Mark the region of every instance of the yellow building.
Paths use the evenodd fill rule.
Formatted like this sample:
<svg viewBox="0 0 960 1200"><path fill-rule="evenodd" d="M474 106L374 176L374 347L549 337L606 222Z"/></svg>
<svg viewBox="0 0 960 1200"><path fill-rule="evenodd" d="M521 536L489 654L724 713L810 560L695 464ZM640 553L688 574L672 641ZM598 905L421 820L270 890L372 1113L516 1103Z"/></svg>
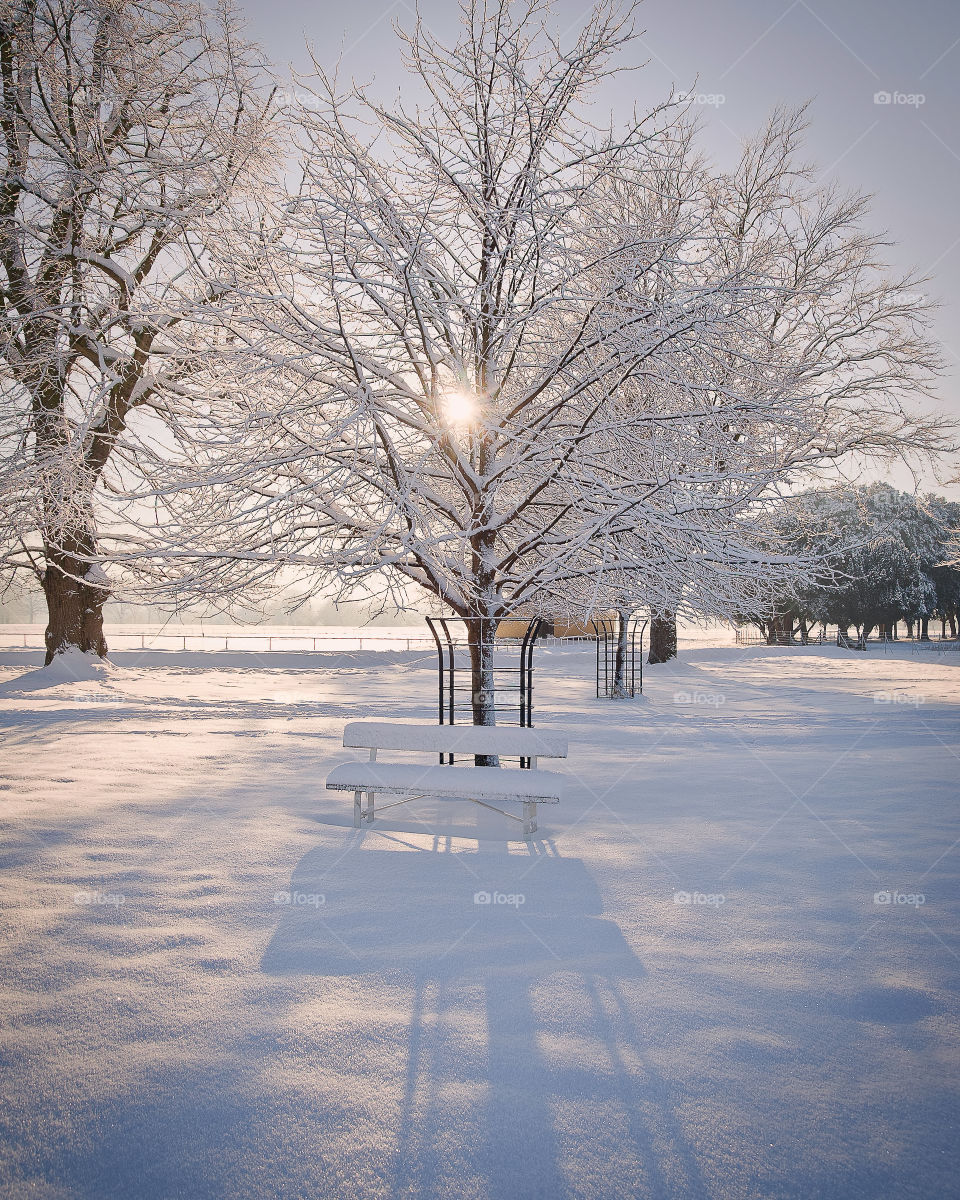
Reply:
<svg viewBox="0 0 960 1200"><path fill-rule="evenodd" d="M546 628L542 631L548 636L565 637L595 637L597 633L595 621L566 617L545 617ZM529 620L525 618L508 618L499 622L497 629L497 638L522 638L528 629ZM615 614L609 614L615 620Z"/></svg>

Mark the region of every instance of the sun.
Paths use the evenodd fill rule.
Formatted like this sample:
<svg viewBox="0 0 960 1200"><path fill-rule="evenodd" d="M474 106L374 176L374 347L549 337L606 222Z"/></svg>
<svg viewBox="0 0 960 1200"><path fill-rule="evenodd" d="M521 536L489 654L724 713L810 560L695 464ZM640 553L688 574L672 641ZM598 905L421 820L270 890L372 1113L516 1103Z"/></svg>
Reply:
<svg viewBox="0 0 960 1200"><path fill-rule="evenodd" d="M442 402L443 411L448 424L462 426L470 425L476 420L478 413L478 403L476 397L465 392L455 391L445 395Z"/></svg>

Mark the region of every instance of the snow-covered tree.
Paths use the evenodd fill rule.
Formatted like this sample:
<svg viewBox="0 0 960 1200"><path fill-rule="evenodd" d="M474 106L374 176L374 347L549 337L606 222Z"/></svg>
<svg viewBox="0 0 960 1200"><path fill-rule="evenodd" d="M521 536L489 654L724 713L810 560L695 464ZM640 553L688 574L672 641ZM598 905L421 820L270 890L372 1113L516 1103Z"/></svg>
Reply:
<svg viewBox="0 0 960 1200"><path fill-rule="evenodd" d="M763 511L796 474L855 451L888 453L937 445L937 424L909 415L903 398L938 364L922 333L924 313L903 282L886 281L876 257L879 243L858 230L863 205L821 188L795 158L800 119L777 114L729 176L712 173L696 159L682 114L669 104L614 132L592 126L582 105L629 37L632 6L600 3L566 48L553 36L542 0L464 4L463 37L447 48L419 25L406 40L407 66L426 103L418 109L378 104L359 92L344 96L320 70L317 92L296 117L304 178L296 194L263 206L256 223L222 242L220 273L234 280L239 301L226 324L210 324L205 335L234 349L234 370L204 385L211 414L183 427L181 489L160 488L172 541L186 557L176 586L208 594L267 580L278 566L300 567L324 588L335 571L345 593L378 575L388 588L422 588L469 622L477 723L493 721L492 642L497 620L508 614L633 599L671 610L730 576L755 593L776 554L762 545Z"/></svg>
<svg viewBox="0 0 960 1200"><path fill-rule="evenodd" d="M960 613L960 557L957 553L957 539L960 534L960 502L948 500L942 496L929 495L922 498L920 505L922 514L935 524L938 549L936 561L928 565L927 569L934 583L936 600L932 616L940 620L944 629L949 624L951 636L956 637L958 633L958 617Z"/></svg>
<svg viewBox="0 0 960 1200"><path fill-rule="evenodd" d="M493 720L492 657L495 623L506 614L558 606L598 547L647 522L644 513L665 483L653 460L624 473L610 457L620 437L651 445L651 413L616 402L625 381L641 374L670 381L672 346L678 362L709 346L717 354L742 281L736 271L716 274L707 285L685 273L682 261L703 208L666 223L617 210L611 200L629 186L639 192L679 149L669 107L652 112L617 133L598 131L585 119L581 105L629 34L628 15L611 4L598 5L568 49L561 49L545 23L546 4L525 0L515 4L466 4L463 39L448 49L419 26L407 41L408 62L431 103L415 113L339 94L327 79L298 117L304 183L264 219L245 256L231 255L230 272L242 278L250 301L229 328L238 366L204 427L192 427L183 445L190 478L201 446L210 457L199 481L217 479L222 487L200 490L180 529L209 547L198 549L195 589L218 589L228 580L285 564L337 570L345 591L378 572L391 584L421 587L469 621L476 721ZM646 273L675 274L669 293L641 286ZM673 516L676 526L691 517L695 496Z"/></svg>
<svg viewBox="0 0 960 1200"><path fill-rule="evenodd" d="M921 499L882 483L863 486L844 485L802 493L786 506L781 530L790 550L821 565L820 578L795 582L791 588L779 592L774 603L778 629L788 634L796 627L817 621L847 630L852 625L865 637L876 626L887 632L898 621L918 622L924 633L931 614L948 610L954 599L955 580L941 569L947 532L942 500L932 497Z"/></svg>
<svg viewBox="0 0 960 1200"><path fill-rule="evenodd" d="M101 610L111 588L103 563L111 556L98 539L98 519L113 489L127 485L136 458L136 437L129 434L133 414L150 408L165 413L179 401L177 381L196 368L169 337L185 313L217 299L218 287L193 288L188 269L202 249L200 232L212 213L227 203L264 151L265 98L257 91L262 72L254 51L240 39L226 3L211 11L191 0L5 0L0 6L0 448L3 562L12 573L30 572L43 588L48 605L47 660L70 647L105 654Z"/></svg>
<svg viewBox="0 0 960 1200"><path fill-rule="evenodd" d="M960 503L954 502L939 501L937 505L938 518L942 521L947 531L945 541L943 561L945 565L955 570L960 570ZM960 482L959 478L952 482Z"/></svg>
<svg viewBox="0 0 960 1200"><path fill-rule="evenodd" d="M723 338L711 345L671 346L671 374L636 373L620 387L619 404L643 410L648 419L637 445L629 419L617 430L609 456L623 472L644 474L652 462L663 464L657 496L644 510L645 523L604 549L605 590L613 607L646 605L651 613L651 661L663 661L676 653L675 613L728 618L768 596L763 618L777 623L772 597L811 580L816 561L795 543L778 553L776 527L770 521L789 486L840 459L920 455L946 445L946 424L907 408L908 393L923 389L940 365L937 351L925 338L926 309L912 277L888 279L880 255L882 242L860 228L866 202L819 183L815 170L798 158L805 114L777 111L746 147L730 173L710 173L682 158L671 161L623 205L673 218L683 213L690 240L667 272L654 266L637 284L647 298L668 299L679 284L707 288L738 273L740 289L717 288L715 320L726 318ZM705 220L688 215L705 204Z"/></svg>

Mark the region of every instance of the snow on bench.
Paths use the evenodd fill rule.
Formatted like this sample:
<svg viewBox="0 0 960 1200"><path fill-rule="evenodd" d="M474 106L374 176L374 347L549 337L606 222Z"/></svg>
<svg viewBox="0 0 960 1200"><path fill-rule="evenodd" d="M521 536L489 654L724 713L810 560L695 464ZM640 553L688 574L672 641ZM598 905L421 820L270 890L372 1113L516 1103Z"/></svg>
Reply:
<svg viewBox="0 0 960 1200"><path fill-rule="evenodd" d="M536 804L560 802L565 777L536 767L538 757L566 758L568 741L561 735L541 730L464 725L435 726L380 722L351 722L344 730L343 747L369 749L370 761L341 763L327 776L326 789L354 792L354 827L374 820L376 793L384 792L404 797L393 804L381 806L381 811L416 798L467 799L523 822L525 837L536 831ZM438 765L377 762L378 751L437 752L442 756L479 754L518 757L531 764L521 769L498 767L458 767L451 762ZM522 818L495 806L491 801L522 804ZM363 792L367 793L367 809L362 808Z"/></svg>
<svg viewBox="0 0 960 1200"><path fill-rule="evenodd" d="M517 727L462 725L419 725L396 722L363 721L350 723L344 728L343 743L345 748L386 749L400 751L416 751L471 754L499 754L515 757L566 757L568 744L565 736L547 731Z"/></svg>

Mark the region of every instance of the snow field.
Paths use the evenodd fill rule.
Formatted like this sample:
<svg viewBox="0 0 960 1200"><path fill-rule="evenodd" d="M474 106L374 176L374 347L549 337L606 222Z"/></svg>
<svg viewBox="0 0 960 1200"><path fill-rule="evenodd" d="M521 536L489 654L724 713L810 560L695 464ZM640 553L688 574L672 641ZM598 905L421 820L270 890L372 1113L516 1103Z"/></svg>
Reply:
<svg viewBox="0 0 960 1200"><path fill-rule="evenodd" d="M539 809L536 837L510 841L506 819L466 803L421 802L386 812L371 829L352 829L352 801L323 789L349 719L431 720L436 696L432 654L311 656L300 670L214 655L174 656L169 667L119 652L116 665L50 681L24 653L5 652L0 669L4 835L0 896L4 911L1 1195L37 1197L532 1197L924 1197L953 1195L958 1164L957 721L960 675L949 655L698 647L674 665L646 670L642 700L596 701L590 648L538 650L535 680L536 724L570 732L565 802Z"/></svg>

